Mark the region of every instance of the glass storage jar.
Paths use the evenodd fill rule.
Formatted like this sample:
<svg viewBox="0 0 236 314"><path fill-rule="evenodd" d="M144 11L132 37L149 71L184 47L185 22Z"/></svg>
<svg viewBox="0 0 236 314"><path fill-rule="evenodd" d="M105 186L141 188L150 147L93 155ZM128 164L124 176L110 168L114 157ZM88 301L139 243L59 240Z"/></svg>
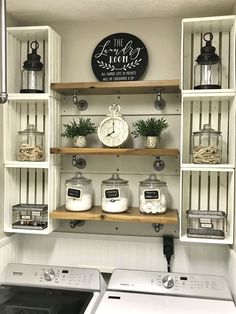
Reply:
<svg viewBox="0 0 236 314"><path fill-rule="evenodd" d="M128 181L121 178L120 178L118 174L112 174L112 177L106 180L102 181L102 210L106 212L115 213L119 213L128 210L128 206L129 190Z"/></svg>
<svg viewBox="0 0 236 314"><path fill-rule="evenodd" d="M202 129L196 132L193 132L192 143L192 159L193 163L202 164L202 163L217 164L221 163L222 143L222 139L221 132L213 130L209 124L204 124Z"/></svg>
<svg viewBox="0 0 236 314"><path fill-rule="evenodd" d="M93 193L92 180L86 178L82 176L82 173L78 172L73 178L66 180L65 185L66 183L66 199L65 206L67 210L74 211L84 211L88 210L92 208L92 199Z"/></svg>
<svg viewBox="0 0 236 314"><path fill-rule="evenodd" d="M35 129L35 125L33 124L29 124L27 129L18 132L17 139L17 160L20 161L43 161L44 159L44 133L39 131Z"/></svg>
<svg viewBox="0 0 236 314"><path fill-rule="evenodd" d="M148 179L141 181L140 180L139 189L139 198L140 200L139 204L139 208L142 213L155 214L159 213L163 213L166 211L167 205L166 197L167 195L167 186L166 182L164 182L158 179L157 178L155 174L151 174Z"/></svg>

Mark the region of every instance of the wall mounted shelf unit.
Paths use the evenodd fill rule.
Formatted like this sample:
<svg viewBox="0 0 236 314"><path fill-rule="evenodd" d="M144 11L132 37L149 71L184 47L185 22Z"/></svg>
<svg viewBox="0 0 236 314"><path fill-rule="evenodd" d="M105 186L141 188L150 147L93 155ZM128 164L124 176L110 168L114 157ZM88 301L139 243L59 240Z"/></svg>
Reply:
<svg viewBox="0 0 236 314"><path fill-rule="evenodd" d="M75 92L84 95L99 95L144 94L156 94L160 89L162 93L180 93L179 84L179 80L163 80L161 81L141 81L119 82L91 82L69 83L56 83L51 84L51 88L55 91L63 95L71 95ZM99 206L94 206L91 210L84 212L71 212L66 210L65 206L61 206L50 214L53 219L72 220L90 220L105 221L135 222L159 224L178 224L178 211L174 209L168 209L165 214L157 215L146 215L141 213L138 208L129 208L127 212L118 214L111 214L103 212ZM157 157L162 156L168 156L179 157L179 150L175 148L146 149L144 148L120 148L92 147L87 148L65 147L51 147L50 152L55 155L59 154L64 155L93 155L98 156L107 155L120 156L118 155L137 156L153 156Z"/></svg>
<svg viewBox="0 0 236 314"><path fill-rule="evenodd" d="M104 95L127 94L156 94L159 89L163 93L180 93L179 80L174 79L172 80L154 80L146 81L112 82L82 82L60 83L52 83L51 86L52 90L64 95L72 95L75 91L79 94L86 95Z"/></svg>
<svg viewBox="0 0 236 314"><path fill-rule="evenodd" d="M178 224L178 214L177 210L173 209L167 209L166 213L153 215L154 214L144 214L139 211L139 208L129 208L128 211L121 213L109 213L105 212L98 206L94 206L91 210L82 212L77 212L67 211L63 205L56 210L51 213L51 217L55 219L70 220L92 220L101 221L126 222L147 223L170 224Z"/></svg>
<svg viewBox="0 0 236 314"><path fill-rule="evenodd" d="M220 17L182 19L182 45L181 68L182 107L181 126L181 160L180 209L180 240L188 242L232 244L233 238L235 207L235 158L236 126L235 115L236 111L235 84L235 46L236 28L235 16L224 16ZM220 55L222 64L222 89L216 90L193 90L194 64L203 44L202 36L207 32L213 32L213 38L212 45L216 47L216 52ZM222 133L222 162L218 164L192 164L192 133L201 130L204 124L210 124L213 129ZM193 228L191 224L189 211L195 211L196 215ZM219 215L223 212L224 218L223 223L218 219L210 218L215 213ZM198 229L194 235L189 232L190 228ZM208 217L206 211L210 213ZM223 236L219 235L223 231Z"/></svg>
<svg viewBox="0 0 236 314"><path fill-rule="evenodd" d="M51 154L55 154L76 155L117 155L150 156L176 156L176 158L179 154L179 150L177 149L171 149L166 148L160 149L148 149L126 148L86 148L66 147L59 147L55 148L51 148L50 150Z"/></svg>

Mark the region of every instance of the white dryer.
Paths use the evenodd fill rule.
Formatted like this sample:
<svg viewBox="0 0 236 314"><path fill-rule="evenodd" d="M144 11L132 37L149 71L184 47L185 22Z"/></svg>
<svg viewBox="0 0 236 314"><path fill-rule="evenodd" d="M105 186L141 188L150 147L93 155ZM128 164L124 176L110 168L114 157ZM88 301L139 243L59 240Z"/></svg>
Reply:
<svg viewBox="0 0 236 314"><path fill-rule="evenodd" d="M9 264L0 276L0 313L3 314L94 314L97 306L105 290L105 283L99 271L95 269L71 267L41 265L29 264Z"/></svg>
<svg viewBox="0 0 236 314"><path fill-rule="evenodd" d="M169 314L171 313L176 314L236 314L236 309L228 285L224 277L188 274L153 272L146 271L124 270L115 270L112 274L106 291L96 311L96 314Z"/></svg>

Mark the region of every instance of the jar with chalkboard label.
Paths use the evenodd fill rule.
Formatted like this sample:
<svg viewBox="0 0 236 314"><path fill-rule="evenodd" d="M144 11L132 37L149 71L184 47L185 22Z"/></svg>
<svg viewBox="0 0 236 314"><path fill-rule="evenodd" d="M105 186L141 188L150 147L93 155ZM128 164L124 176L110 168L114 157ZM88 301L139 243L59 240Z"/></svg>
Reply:
<svg viewBox="0 0 236 314"><path fill-rule="evenodd" d="M121 178L120 178L118 174L113 174L112 177L106 180L102 181L102 210L106 212L115 213L126 212L124 211L128 210L128 206L129 190L128 181Z"/></svg>
<svg viewBox="0 0 236 314"><path fill-rule="evenodd" d="M157 178L155 174L151 174L148 179L141 181L140 180L139 189L139 208L142 213L153 214L163 213L166 211L167 205L166 197L167 193L167 186L166 182L164 182L158 179Z"/></svg>
<svg viewBox="0 0 236 314"><path fill-rule="evenodd" d="M217 164L221 163L222 153L222 137L221 132L215 130L208 124L204 124L202 129L193 133L192 141L193 141L192 155L192 159L193 163L202 164L206 163L207 164Z"/></svg>
<svg viewBox="0 0 236 314"><path fill-rule="evenodd" d="M84 211L88 210L92 208L92 201L93 193L92 180L86 178L82 176L82 173L78 172L73 178L66 180L66 199L65 206L67 210L74 211Z"/></svg>

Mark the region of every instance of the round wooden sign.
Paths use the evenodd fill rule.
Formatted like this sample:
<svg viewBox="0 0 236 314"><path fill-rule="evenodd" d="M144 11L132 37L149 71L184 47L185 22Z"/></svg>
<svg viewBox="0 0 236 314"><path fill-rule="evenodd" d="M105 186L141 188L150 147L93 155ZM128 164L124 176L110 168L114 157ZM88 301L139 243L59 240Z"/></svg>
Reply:
<svg viewBox="0 0 236 314"><path fill-rule="evenodd" d="M146 70L148 62L148 55L147 50L145 46L141 40L135 36L127 33L117 33L109 36L103 39L95 48L93 53L91 62L93 71L96 77L100 81L128 81L139 80L144 74Z"/></svg>

